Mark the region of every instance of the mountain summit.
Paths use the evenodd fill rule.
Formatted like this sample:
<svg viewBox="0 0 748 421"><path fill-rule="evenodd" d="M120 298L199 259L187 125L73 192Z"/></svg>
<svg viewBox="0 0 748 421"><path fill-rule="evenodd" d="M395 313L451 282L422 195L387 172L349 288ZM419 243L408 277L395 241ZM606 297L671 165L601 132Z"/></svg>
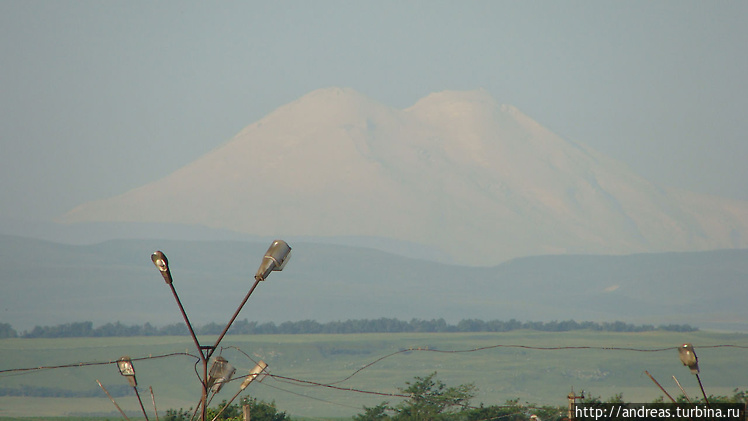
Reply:
<svg viewBox="0 0 748 421"><path fill-rule="evenodd" d="M642 252L685 251L748 247L748 203L662 188L633 173L626 166L587 147L559 137L513 106L499 104L483 90L463 92L449 91L431 94L405 110L385 106L350 89L328 88L314 91L249 125L228 142L164 178L115 197L83 204L63 215L63 222L163 222L200 225L265 236L377 236L435 246L463 264L489 265L525 255L577 253L624 254Z"/></svg>

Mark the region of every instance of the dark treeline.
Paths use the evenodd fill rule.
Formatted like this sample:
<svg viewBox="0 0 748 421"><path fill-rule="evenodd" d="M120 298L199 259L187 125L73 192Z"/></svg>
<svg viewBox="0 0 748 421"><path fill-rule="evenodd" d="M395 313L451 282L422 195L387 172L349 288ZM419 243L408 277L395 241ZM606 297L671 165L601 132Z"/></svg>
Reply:
<svg viewBox="0 0 748 421"><path fill-rule="evenodd" d="M312 320L307 320L277 324L272 322L260 323L246 319L235 322L228 333L233 334L340 334L373 333L430 332L505 332L524 329L529 330L555 332L578 330L586 330L612 332L641 332L658 330L682 332L691 332L699 330L689 325L663 325L656 327L652 325L632 325L620 321L612 322L577 322L573 320L542 322L522 322L512 319L508 321L492 320L464 319L456 324L449 324L443 319L433 319L429 320L413 319L409 321L387 318L378 319L362 319L322 323ZM107 324L94 328L92 322L78 322L51 326L37 326L32 330L18 333L9 325L0 323L0 338L22 337L27 338L99 337L160 336L185 336L189 334L188 330L182 322L157 328L149 323L142 325L125 325L119 322ZM216 323L210 323L195 329L197 334L208 335L219 335L224 326Z"/></svg>
<svg viewBox="0 0 748 421"><path fill-rule="evenodd" d="M0 387L0 396L27 397L48 397L69 398L106 397L105 393L100 388L84 390L69 390L61 388L51 387L43 387L24 385L14 388ZM128 385L115 385L107 387L107 391L114 397L121 397L130 395L134 395L133 389Z"/></svg>

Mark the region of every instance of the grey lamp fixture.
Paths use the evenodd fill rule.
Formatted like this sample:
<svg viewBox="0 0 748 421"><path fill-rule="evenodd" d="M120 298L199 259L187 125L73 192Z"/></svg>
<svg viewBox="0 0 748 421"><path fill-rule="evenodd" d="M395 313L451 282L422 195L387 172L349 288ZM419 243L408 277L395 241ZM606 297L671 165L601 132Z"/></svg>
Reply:
<svg viewBox="0 0 748 421"><path fill-rule="evenodd" d="M240 386L240 391L242 391L253 381L267 368L267 364L264 361L260 360L249 372L248 376L245 379ZM264 376L257 380L261 382Z"/></svg>
<svg viewBox="0 0 748 421"><path fill-rule="evenodd" d="M217 339L213 346L204 346L200 344L176 291L166 255L161 251L157 251L152 254L151 259L154 264L159 270L164 280L171 290L197 349L203 366L202 385L202 395L200 403L196 408L202 407L201 421L206 421L208 390L218 384L213 396L227 380L219 382L217 372L212 383L208 371L208 362L241 310L260 281L264 281L271 272L283 270L290 257L291 248L284 240L275 240L268 249L263 258L256 274L254 283ZM211 375L215 373L211 367ZM232 370L228 378L233 374ZM226 363L229 367L234 368Z"/></svg>
<svg viewBox="0 0 748 421"><path fill-rule="evenodd" d="M709 408L711 407L701 381L699 374L700 372L698 364L698 358L696 355L693 345L689 343L685 343L678 348L679 356L682 363L690 369L691 373L695 375L696 377L706 404Z"/></svg>
<svg viewBox="0 0 748 421"><path fill-rule="evenodd" d="M166 283L171 285L173 281L171 275L168 264L168 260L164 253L160 251L157 251L152 254L151 258L154 263L161 273Z"/></svg>
<svg viewBox="0 0 748 421"><path fill-rule="evenodd" d="M214 393L218 393L225 383L229 382L236 370L226 359L221 356L217 356L213 362L209 372L208 383L208 388L214 388Z"/></svg>
<svg viewBox="0 0 748 421"><path fill-rule="evenodd" d="M284 240L275 240L268 249L254 278L259 281L264 281L270 273L272 271L282 271L290 257L291 252L291 248Z"/></svg>
<svg viewBox="0 0 748 421"><path fill-rule="evenodd" d="M149 419L144 408L139 392L137 388L137 380L136 380L134 367L131 358L128 356L122 356L117 362L117 366L121 375L127 378L128 382L135 392L145 419L148 421Z"/></svg>
<svg viewBox="0 0 748 421"><path fill-rule="evenodd" d="M135 376L135 372L130 356L123 356L117 361L117 365L120 373L122 376L126 377L131 387L137 387L137 381Z"/></svg>
<svg viewBox="0 0 748 421"><path fill-rule="evenodd" d="M246 295L244 299L237 309L234 314L221 333L213 346L213 351L218 345L232 324L260 281L264 281L272 271L282 271L290 258L291 248L284 240L275 240L270 246L263 257L255 277L255 282Z"/></svg>
<svg viewBox="0 0 748 421"><path fill-rule="evenodd" d="M690 369L692 374L699 374L698 358L697 357L693 345L689 343L686 343L679 347L678 349L680 360L684 366L686 366Z"/></svg>

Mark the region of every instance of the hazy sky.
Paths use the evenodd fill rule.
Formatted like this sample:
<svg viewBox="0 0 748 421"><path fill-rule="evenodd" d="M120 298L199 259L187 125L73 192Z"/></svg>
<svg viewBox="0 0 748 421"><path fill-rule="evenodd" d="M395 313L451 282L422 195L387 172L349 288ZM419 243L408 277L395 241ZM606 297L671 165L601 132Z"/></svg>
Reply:
<svg viewBox="0 0 748 421"><path fill-rule="evenodd" d="M82 202L113 196L164 176L230 139L237 132L280 106L319 88L334 86L350 87L387 105L404 108L432 92L484 88L500 103L512 104L559 135L590 146L627 164L651 182L748 201L748 81L748 2L742 1L485 1L463 2L419 1L154 2L122 1L2 1L0 10L0 218L51 220Z"/></svg>

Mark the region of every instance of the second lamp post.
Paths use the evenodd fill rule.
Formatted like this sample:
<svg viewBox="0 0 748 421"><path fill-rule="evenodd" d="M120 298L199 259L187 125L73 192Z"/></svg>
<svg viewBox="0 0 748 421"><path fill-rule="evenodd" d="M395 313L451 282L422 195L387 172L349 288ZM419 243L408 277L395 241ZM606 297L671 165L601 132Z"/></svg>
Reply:
<svg viewBox="0 0 748 421"><path fill-rule="evenodd" d="M291 247L284 240L275 240L268 249L263 258L256 274L254 283L217 339L212 346L204 346L200 344L181 302L173 285L173 281L166 256L163 252L157 251L152 254L151 258L171 290L197 349L203 366L202 387L202 396L201 400L202 410L201 420L206 421L207 399L209 386L208 381L208 362L210 358L256 287L262 281L273 271L281 271L290 258Z"/></svg>

